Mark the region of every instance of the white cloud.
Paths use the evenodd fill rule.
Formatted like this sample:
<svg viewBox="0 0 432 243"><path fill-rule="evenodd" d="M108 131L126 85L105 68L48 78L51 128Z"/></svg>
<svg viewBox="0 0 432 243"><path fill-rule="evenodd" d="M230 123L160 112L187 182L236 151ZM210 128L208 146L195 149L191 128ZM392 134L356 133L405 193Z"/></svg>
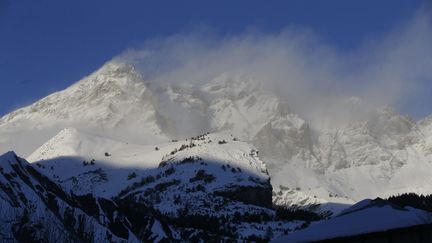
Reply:
<svg viewBox="0 0 432 243"><path fill-rule="evenodd" d="M181 83L197 84L208 81L224 72L244 72L267 83L269 89L273 89L285 97L296 111L308 115L325 110L329 111L337 109L336 103L343 97L356 96L378 105L387 105L413 108L408 105L421 94L424 87L432 84L432 27L430 13L422 8L405 26L399 26L382 36L376 38L348 53L340 51L319 39L312 31L299 28L287 28L277 33L265 33L252 31L234 36L218 36L208 31L200 31L147 41L141 48L130 49L117 58L134 63L143 73L147 80L154 82Z"/></svg>

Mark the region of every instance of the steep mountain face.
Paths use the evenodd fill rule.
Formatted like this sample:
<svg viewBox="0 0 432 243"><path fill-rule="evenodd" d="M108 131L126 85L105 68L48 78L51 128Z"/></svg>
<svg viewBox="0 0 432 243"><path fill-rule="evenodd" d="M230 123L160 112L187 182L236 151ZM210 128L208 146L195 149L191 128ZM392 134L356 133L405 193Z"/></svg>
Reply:
<svg viewBox="0 0 432 243"><path fill-rule="evenodd" d="M124 125L134 125L126 123L132 123L150 126L147 129L155 133L161 132L154 127L156 118L156 113L151 101L151 93L148 89L145 84L141 82L141 77L130 65L115 63L108 63L96 72L73 85L66 90L55 93L29 106L11 113L1 119L0 125L23 122L31 118L35 127L44 123L73 123L78 126L81 123L93 127L101 126L107 128L115 128ZM140 112L139 116L135 115Z"/></svg>
<svg viewBox="0 0 432 243"><path fill-rule="evenodd" d="M266 91L262 83L246 75L224 73L205 84L191 87L187 86L172 85L160 90L155 96L160 96L158 110L171 126L163 130L170 134L186 136L199 132L205 132L209 131L230 133L243 140L251 142L266 156L276 158L289 157L302 152L311 147L308 126L299 116L291 112L285 101Z"/></svg>
<svg viewBox="0 0 432 243"><path fill-rule="evenodd" d="M99 70L65 90L46 97L32 105L13 112L0 119L0 148L15 149L33 161L61 156L101 156L104 160L103 150L114 150L117 157L113 162L134 165L140 161L155 167L153 156L162 157L158 152L152 152L150 158L138 151L143 147L147 148L171 139L183 138L207 132L231 134L236 138L252 144L259 150L259 155L267 164L274 188L295 188L300 190L279 190L275 202L296 205L314 201L345 204L364 198L409 191L422 193L430 191L431 178L428 174L431 170L432 132L430 118L417 123L389 108L371 107L359 99L342 100L339 108L345 112L339 113L339 124L328 124L323 120L313 121L301 117L284 99L266 89L262 82L244 74L225 73L201 84L160 84L147 81L130 65L110 61ZM43 148L34 151L65 127L75 127L87 134L105 138L104 142L98 142L93 146L82 146L77 137L73 151L53 149L50 153ZM131 144L130 148L121 152L122 144ZM41 154L41 150L52 155L47 157Z"/></svg>
<svg viewBox="0 0 432 243"><path fill-rule="evenodd" d="M350 121L347 126L340 129L332 129L326 132L320 137L319 146L322 150L323 157L325 157L323 165L327 169L335 170L352 167L357 167L365 165L378 165L386 166L390 174L396 169L401 167L406 161L394 155L395 152L405 149L410 145L406 140L407 136L415 125L415 123L407 118L399 115L389 108L380 110L372 111L367 120Z"/></svg>
<svg viewBox="0 0 432 243"><path fill-rule="evenodd" d="M26 156L38 147L65 127L79 127L89 131L95 131L108 137L113 136L132 140L137 139L141 141L154 141L165 137L161 132L157 120L158 115L153 102L152 93L132 66L120 63L110 62L94 73L78 82L67 89L48 96L33 104L6 115L0 119L0 133L3 138L0 142L2 148L12 149ZM24 139L25 136L32 139Z"/></svg>

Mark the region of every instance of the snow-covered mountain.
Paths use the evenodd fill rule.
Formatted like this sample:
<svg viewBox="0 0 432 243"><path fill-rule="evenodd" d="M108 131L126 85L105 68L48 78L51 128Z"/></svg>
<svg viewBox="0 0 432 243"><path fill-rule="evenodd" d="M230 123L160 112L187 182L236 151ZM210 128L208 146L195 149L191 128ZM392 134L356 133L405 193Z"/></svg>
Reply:
<svg viewBox="0 0 432 243"><path fill-rule="evenodd" d="M327 124L324 116L321 124L304 119L290 107L284 99L266 89L262 80L257 80L244 74L224 73L207 82L194 85L188 84L158 84L147 81L130 65L113 61L106 64L99 70L63 91L55 93L31 105L11 113L0 119L0 144L3 151L14 150L23 156L28 156L64 128L73 127L88 133L123 143L153 145L164 141L192 136L207 132L219 132L230 134L257 147L260 152L259 156L265 161L269 169L274 187L300 188L305 194L327 200L334 196L353 200L406 191L427 192L431 189L426 186L432 181L430 176L432 156L432 126L429 118L417 123L408 117L399 115L389 107L375 108L356 98L341 100L340 113L344 122L340 124ZM32 155L29 160L34 161L45 157ZM417 174L415 180L405 180L413 174ZM58 151L57 156L66 151ZM101 145L95 144L95 149Z"/></svg>
<svg viewBox="0 0 432 243"><path fill-rule="evenodd" d="M85 134L75 129L65 129L34 153L33 157L43 156L47 158L31 164L10 152L0 158L0 171L4 177L0 183L2 227L2 236L7 237L11 242L20 241L26 238L52 242L54 236L63 241L74 240L104 242L168 241L225 240L268 240L299 228L306 224L306 219L295 215L282 216L272 207L272 188L265 164L259 159L255 148L228 135L216 134L206 134L179 141L174 141L150 147L122 144L100 137ZM136 153L135 159L127 160L120 153ZM44 212L56 219L48 224L44 223L48 218L40 216ZM106 150L91 150L96 143ZM71 217L79 219L70 225ZM55 227L55 234L48 234ZM58 151L62 151L63 156L58 156ZM147 161L139 160L146 157ZM128 160L128 164L121 163ZM313 220L319 219L317 215Z"/></svg>
<svg viewBox="0 0 432 243"><path fill-rule="evenodd" d="M17 110L0 118L0 153L12 150L27 158L37 170L59 185L63 190L78 195L94 194L101 198L130 200L144 207L149 207L159 213L174 216L180 208L176 206L177 198L170 198L176 193L190 195L183 200L199 203L199 198L207 198L200 204L186 206L198 212L205 207L217 209L219 197L217 191L253 186L270 195L249 198L238 191L225 200L233 200L234 209L220 214L228 215L245 211L259 212L274 220L274 211L268 211L271 204L305 210L311 210L324 216L338 213L357 201L367 198L384 197L403 192L432 193L432 117L417 122L400 114L390 107L375 107L357 98L341 99L335 110L304 117L302 111L290 106L286 99L265 86L265 80L259 80L246 74L227 72L198 83L156 83L146 79L131 65L112 60L92 74L64 90L48 96L29 106ZM167 238L176 239L178 232L178 225L163 231ZM151 193L157 181L167 193L156 197ZM279 233L292 229L285 224L277 229L267 220L268 227ZM247 238L247 227L237 226L240 230L235 233ZM190 188L197 181L205 190ZM236 203L240 199L250 200L246 206ZM258 231L264 237L265 227L261 224ZM148 184L144 178L158 178Z"/></svg>
<svg viewBox="0 0 432 243"><path fill-rule="evenodd" d="M18 110L7 115L0 119L1 147L5 150L14 150L26 157L43 143L55 135L61 130L67 127L79 127L88 131L95 131L107 137L114 136L131 140L148 141L154 142L161 138L166 138L162 133L159 127L158 116L151 92L142 81L141 77L131 65L115 63L107 63L104 67L65 90L52 94L29 106Z"/></svg>

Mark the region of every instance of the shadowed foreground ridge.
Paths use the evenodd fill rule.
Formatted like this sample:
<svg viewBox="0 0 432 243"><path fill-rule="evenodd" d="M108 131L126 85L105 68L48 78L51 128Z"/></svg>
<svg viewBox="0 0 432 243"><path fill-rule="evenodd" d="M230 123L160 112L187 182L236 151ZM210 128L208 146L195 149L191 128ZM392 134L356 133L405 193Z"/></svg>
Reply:
<svg viewBox="0 0 432 243"><path fill-rule="evenodd" d="M272 188L265 169L260 176L246 168L233 167L225 162L216 160L212 161L197 157L182 157L181 152L165 159L159 167L139 172L134 175L129 173L129 185L111 198L99 197L92 193L83 194L78 191L65 191L66 186L58 180L52 180L41 172L57 159L48 160L32 164L18 157L11 151L0 157L0 170L1 174L0 189L1 214L2 218L0 236L5 242L53 242L57 241L70 242L134 242L165 241L169 242L202 240L213 241L243 239L267 241L276 236L304 226L310 220L321 219L318 215L300 212L289 214L289 210L284 213L274 209L271 203L272 197ZM99 173L82 174L81 176L90 176L95 184L100 183L100 173L111 173L107 167L96 169ZM66 161L91 171L96 171L90 165L86 165L78 158L69 157ZM249 232L250 227L254 227L254 232ZM108 181L111 176L105 176Z"/></svg>
<svg viewBox="0 0 432 243"><path fill-rule="evenodd" d="M338 243L361 242L368 242L385 243L389 242L396 243L412 242L421 243L427 243L432 242L432 224L426 224L424 225L420 225L390 230L385 231L359 235L356 236L335 238L326 240L318 241L316 242L324 243L328 243L333 242Z"/></svg>

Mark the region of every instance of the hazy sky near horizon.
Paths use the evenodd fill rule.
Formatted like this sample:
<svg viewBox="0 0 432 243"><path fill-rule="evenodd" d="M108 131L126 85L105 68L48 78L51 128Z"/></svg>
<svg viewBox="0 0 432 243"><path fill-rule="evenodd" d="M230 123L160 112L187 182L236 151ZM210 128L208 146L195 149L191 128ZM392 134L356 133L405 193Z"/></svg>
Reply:
<svg viewBox="0 0 432 243"><path fill-rule="evenodd" d="M104 0L85 1L23 0L0 0L0 92L0 115L30 103L51 93L65 88L98 68L105 62L129 49L138 48L151 39L165 39L180 33L189 33L199 29L206 29L219 39L232 38L253 30L263 36L274 36L287 28L305 30L312 33L322 46L327 46L340 57L361 57L357 52L371 50L372 54L362 61L368 62L373 54L381 55L377 48L386 49L390 46L413 45L420 48L399 48L397 54L387 53L389 60L372 63L380 66L376 69L403 67L403 64L392 65L400 58L422 59L420 71L415 69L416 63L407 71L395 72L400 77L411 78L414 72L423 72L432 53L428 53L429 25L416 25L406 30L416 17L421 8L425 8L429 2L417 0L348 1L340 0L318 1L304 1L296 0L263 2L242 0L236 1L146 1L132 0L128 1ZM419 118L432 113L432 82L429 75L423 75L419 94L414 92L405 103L402 97L396 105L400 111ZM353 87L370 77L393 78L389 72L369 71L358 75L365 77L349 79ZM407 35L406 39L397 35ZM397 29L406 29L400 33ZM373 46L370 50L364 47ZM376 92L387 92L383 89Z"/></svg>

